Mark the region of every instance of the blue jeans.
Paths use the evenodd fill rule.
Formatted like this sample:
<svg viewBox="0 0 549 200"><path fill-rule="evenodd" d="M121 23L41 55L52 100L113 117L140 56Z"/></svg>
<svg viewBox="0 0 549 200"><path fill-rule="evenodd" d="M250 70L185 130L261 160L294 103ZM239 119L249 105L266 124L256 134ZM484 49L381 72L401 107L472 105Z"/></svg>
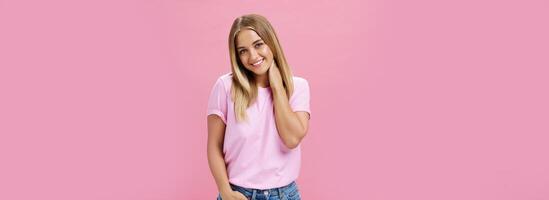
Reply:
<svg viewBox="0 0 549 200"><path fill-rule="evenodd" d="M288 185L279 188L267 189L264 190L247 188L242 187L231 184L231 188L235 191L237 191L241 193L245 196L250 200L301 200L299 191L297 185L294 181ZM217 200L222 200L221 195L218 195Z"/></svg>

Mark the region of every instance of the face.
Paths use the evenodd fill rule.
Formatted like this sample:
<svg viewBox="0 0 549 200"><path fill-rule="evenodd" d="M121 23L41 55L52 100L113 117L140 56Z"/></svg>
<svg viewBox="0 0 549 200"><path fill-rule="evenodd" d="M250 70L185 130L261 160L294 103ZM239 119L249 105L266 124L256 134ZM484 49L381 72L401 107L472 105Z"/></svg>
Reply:
<svg viewBox="0 0 549 200"><path fill-rule="evenodd" d="M240 60L244 67L255 74L259 76L266 75L273 61L273 54L269 47L264 42L258 34L252 30L246 29L240 31L236 37L236 52Z"/></svg>

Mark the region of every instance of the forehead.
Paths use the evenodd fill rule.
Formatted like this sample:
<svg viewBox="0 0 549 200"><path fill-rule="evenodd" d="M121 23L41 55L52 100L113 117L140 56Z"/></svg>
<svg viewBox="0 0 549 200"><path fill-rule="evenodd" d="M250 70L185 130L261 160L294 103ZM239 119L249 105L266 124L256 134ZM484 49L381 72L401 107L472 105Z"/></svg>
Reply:
<svg viewBox="0 0 549 200"><path fill-rule="evenodd" d="M262 38L254 31L249 29L243 29L237 34L235 43L237 47L243 47L252 45L253 42Z"/></svg>

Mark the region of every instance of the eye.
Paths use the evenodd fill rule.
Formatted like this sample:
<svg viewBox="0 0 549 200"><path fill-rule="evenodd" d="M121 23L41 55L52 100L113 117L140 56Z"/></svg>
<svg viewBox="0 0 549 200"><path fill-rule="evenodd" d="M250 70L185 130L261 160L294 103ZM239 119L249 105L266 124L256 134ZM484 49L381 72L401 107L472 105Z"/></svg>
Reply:
<svg viewBox="0 0 549 200"><path fill-rule="evenodd" d="M245 49L240 49L242 50L238 51L238 54L241 55L245 53L246 53L247 50Z"/></svg>
<svg viewBox="0 0 549 200"><path fill-rule="evenodd" d="M255 48L258 48L262 46L263 45L265 44L263 43L259 42L261 43L257 43L255 46Z"/></svg>

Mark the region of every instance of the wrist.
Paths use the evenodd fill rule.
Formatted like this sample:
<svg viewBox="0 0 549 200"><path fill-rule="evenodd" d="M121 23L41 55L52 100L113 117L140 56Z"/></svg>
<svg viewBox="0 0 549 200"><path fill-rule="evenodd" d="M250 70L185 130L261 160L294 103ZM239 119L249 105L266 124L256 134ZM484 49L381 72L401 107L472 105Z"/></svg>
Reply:
<svg viewBox="0 0 549 200"><path fill-rule="evenodd" d="M281 86L276 85L272 85L270 86L273 93L278 92L285 92L285 89Z"/></svg>
<svg viewBox="0 0 549 200"><path fill-rule="evenodd" d="M231 187L229 186L221 188L220 187L219 192L223 195L224 195L228 194L233 191Z"/></svg>

